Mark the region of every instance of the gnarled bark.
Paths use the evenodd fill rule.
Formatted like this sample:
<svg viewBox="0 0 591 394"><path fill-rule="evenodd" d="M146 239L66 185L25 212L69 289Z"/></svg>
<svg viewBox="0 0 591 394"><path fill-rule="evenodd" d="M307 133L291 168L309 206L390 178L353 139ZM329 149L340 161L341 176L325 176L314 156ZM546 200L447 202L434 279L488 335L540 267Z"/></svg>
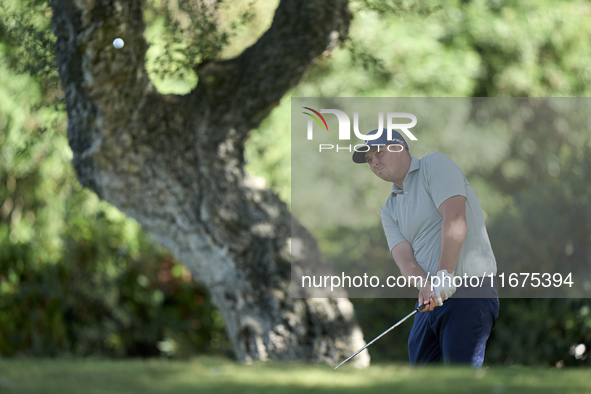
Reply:
<svg viewBox="0 0 591 394"><path fill-rule="evenodd" d="M335 363L363 345L362 335L355 321L351 304L347 299L293 299L289 297L290 273L290 215L285 205L271 191L258 189L244 173L244 142L248 131L259 124L291 86L296 85L310 62L347 33L349 18L346 0L282 1L277 10L272 26L256 43L237 58L225 61L211 61L196 67L199 78L198 86L186 96L159 94L149 80L143 64L147 45L143 36L144 27L140 0L113 1L109 0L52 0L53 24L57 38L56 57L67 104L69 141L74 153L73 163L81 183L137 221L173 253L209 291L214 303L222 313L237 356L240 360L295 359ZM302 237L304 259L321 260L312 237ZM125 47L116 50L111 43L116 36L124 39ZM369 361L368 355L359 355L356 362L363 365Z"/></svg>

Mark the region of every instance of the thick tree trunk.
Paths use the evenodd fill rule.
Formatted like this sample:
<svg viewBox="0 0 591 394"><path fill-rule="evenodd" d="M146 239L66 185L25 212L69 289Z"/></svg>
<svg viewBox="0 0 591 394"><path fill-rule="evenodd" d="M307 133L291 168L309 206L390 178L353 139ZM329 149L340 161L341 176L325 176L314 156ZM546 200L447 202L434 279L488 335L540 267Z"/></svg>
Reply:
<svg viewBox="0 0 591 394"><path fill-rule="evenodd" d="M247 132L258 125L289 88L296 84L311 61L348 32L349 17L346 0L282 1L277 10L272 27L257 43L234 60L209 62L198 67L199 85L187 96L160 95L148 79L144 66L147 45L143 36L144 27L140 0L113 1L103 0L52 0L53 24L57 38L56 57L67 104L69 141L74 153L73 163L81 183L135 219L173 253L209 291L214 303L223 314L238 360L305 360L335 363L363 345L362 336L354 318L351 303L346 299L294 299L289 297L290 275L290 212L272 191L258 189L243 171L243 148ZM299 239L304 255L298 257L317 264L321 258L313 238L306 236ZM123 48L115 49L111 43L118 36L126 42ZM358 365L367 365L369 358L365 352L356 359Z"/></svg>

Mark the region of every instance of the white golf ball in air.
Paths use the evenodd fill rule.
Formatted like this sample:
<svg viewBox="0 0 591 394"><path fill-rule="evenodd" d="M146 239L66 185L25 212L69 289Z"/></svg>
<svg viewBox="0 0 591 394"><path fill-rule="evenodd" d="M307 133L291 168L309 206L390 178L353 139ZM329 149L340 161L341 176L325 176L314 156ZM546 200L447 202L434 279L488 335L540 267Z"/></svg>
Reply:
<svg viewBox="0 0 591 394"><path fill-rule="evenodd" d="M124 41L120 38L116 38L113 42L113 46L118 49L122 48L124 45Z"/></svg>

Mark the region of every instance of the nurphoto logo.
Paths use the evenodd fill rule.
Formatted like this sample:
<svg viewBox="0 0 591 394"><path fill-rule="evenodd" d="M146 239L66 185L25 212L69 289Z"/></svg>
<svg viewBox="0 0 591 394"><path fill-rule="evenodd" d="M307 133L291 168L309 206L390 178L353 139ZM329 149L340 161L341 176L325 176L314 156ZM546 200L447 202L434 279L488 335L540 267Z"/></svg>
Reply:
<svg viewBox="0 0 591 394"><path fill-rule="evenodd" d="M330 131L325 118L322 114L332 114L336 116L338 123L338 140L351 140L351 122L349 116L343 111L335 109L322 109L319 111L309 107L301 107L311 112L302 112L311 118L307 120L307 140L313 140L314 120L322 130ZM388 140L392 140L392 130L398 130L403 133L411 140L415 141L419 140L408 130L417 124L417 119L415 115L405 112L388 112L386 115L386 129ZM382 135L384 130L384 112L378 113L378 132L371 135L367 135L360 132L359 127L359 117L357 112L353 112L353 131L358 139L362 140L366 143L371 140L379 139ZM351 145L345 147L337 145L337 150L358 151L357 147L363 147L363 144L357 144L352 149ZM334 149L334 145L330 144L319 144L319 150L321 153L323 149ZM410 120L410 123L395 123L395 119L401 119L401 118Z"/></svg>

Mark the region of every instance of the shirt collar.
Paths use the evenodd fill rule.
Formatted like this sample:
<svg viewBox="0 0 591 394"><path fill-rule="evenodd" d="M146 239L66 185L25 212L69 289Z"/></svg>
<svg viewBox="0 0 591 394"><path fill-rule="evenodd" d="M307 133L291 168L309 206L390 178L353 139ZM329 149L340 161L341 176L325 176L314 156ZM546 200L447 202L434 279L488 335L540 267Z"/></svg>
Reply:
<svg viewBox="0 0 591 394"><path fill-rule="evenodd" d="M420 160L412 156L410 166L408 171L407 174L415 171L419 169L420 165Z"/></svg>
<svg viewBox="0 0 591 394"><path fill-rule="evenodd" d="M420 166L420 160L412 156L410 165L406 177L405 175L405 180L407 179L412 172L419 170ZM398 194L402 194L403 190L399 188L396 184L393 183L392 186L391 193L394 197Z"/></svg>

